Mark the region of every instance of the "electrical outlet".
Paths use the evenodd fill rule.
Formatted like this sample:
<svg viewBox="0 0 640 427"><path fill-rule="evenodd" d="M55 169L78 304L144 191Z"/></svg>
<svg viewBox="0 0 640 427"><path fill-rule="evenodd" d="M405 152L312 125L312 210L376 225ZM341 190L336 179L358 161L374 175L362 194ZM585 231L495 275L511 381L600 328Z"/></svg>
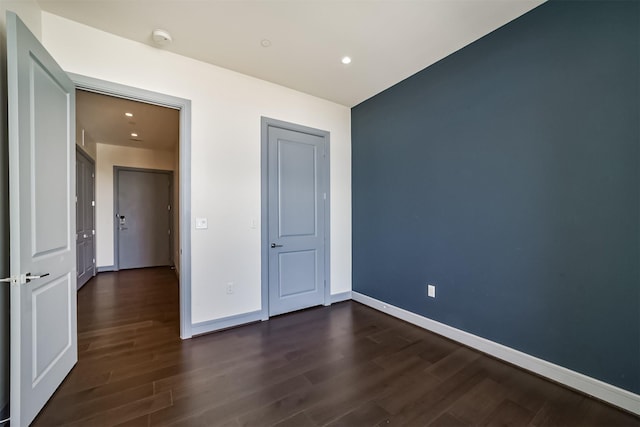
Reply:
<svg viewBox="0 0 640 427"><path fill-rule="evenodd" d="M436 296L436 286L431 284L427 286L427 293L428 297L435 298Z"/></svg>
<svg viewBox="0 0 640 427"><path fill-rule="evenodd" d="M227 283L226 292L228 294L233 294L235 289L234 288L234 284L233 282L229 282Z"/></svg>
<svg viewBox="0 0 640 427"><path fill-rule="evenodd" d="M195 228L198 229L207 229L208 227L208 222L207 218L196 218L195 223Z"/></svg>

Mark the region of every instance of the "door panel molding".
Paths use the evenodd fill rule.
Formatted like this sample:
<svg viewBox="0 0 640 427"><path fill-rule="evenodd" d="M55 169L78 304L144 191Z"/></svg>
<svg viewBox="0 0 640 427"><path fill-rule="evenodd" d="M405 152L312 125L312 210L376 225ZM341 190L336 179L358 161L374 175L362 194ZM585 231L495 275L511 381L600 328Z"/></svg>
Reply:
<svg viewBox="0 0 640 427"><path fill-rule="evenodd" d="M269 317L269 252L270 248L269 233L269 142L269 129L273 128L302 133L323 138L324 142L324 156L319 163L325 178L324 188L326 195L324 202L324 265L318 268L324 268L324 306L331 305L330 255L330 133L326 131L283 121L266 117L261 117L261 239L261 319L266 321Z"/></svg>

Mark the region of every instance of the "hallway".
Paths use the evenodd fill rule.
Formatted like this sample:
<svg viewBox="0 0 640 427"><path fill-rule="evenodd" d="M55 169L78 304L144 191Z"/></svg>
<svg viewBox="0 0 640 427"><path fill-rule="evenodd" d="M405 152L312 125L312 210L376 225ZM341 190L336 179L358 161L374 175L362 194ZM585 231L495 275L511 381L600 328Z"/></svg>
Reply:
<svg viewBox="0 0 640 427"><path fill-rule="evenodd" d="M78 326L79 362L36 419L33 426L142 426L169 425L192 426L303 426L478 425L577 425L638 426L640 420L616 409L359 304L346 302L275 317L270 320L182 341L178 331L178 285L174 271L166 267L99 274L78 292Z"/></svg>

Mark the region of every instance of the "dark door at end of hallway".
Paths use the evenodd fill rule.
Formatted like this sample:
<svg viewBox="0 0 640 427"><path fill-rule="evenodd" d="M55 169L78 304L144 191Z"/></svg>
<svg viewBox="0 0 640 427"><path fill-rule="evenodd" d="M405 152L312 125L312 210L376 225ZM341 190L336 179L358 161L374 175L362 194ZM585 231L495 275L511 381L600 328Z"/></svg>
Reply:
<svg viewBox="0 0 640 427"><path fill-rule="evenodd" d="M94 196L95 168L94 164L81 150L77 149L76 162L76 247L77 289L79 289L91 278L95 275L95 233L94 218L95 200Z"/></svg>
<svg viewBox="0 0 640 427"><path fill-rule="evenodd" d="M115 219L116 241L116 269L128 269L161 266L167 266L172 264L171 255L171 206L172 172L123 168L116 167L114 172L116 177L116 215Z"/></svg>

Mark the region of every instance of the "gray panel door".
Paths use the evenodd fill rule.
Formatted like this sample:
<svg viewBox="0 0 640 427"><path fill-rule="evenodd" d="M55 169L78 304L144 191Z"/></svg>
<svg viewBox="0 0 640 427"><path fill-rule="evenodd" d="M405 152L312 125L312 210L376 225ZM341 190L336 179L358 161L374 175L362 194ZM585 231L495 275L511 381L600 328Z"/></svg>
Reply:
<svg viewBox="0 0 640 427"><path fill-rule="evenodd" d="M95 236L94 215L95 203L94 194L95 170L94 163L88 158L81 151L77 150L76 163L76 244L77 288L82 287L89 279L95 275L95 253L94 234Z"/></svg>
<svg viewBox="0 0 640 427"><path fill-rule="evenodd" d="M324 154L324 139L318 136L274 127L268 127L268 185L269 283L269 315L275 315L323 304L325 291L325 257L324 253L325 235L324 200L326 179L322 165Z"/></svg>
<svg viewBox="0 0 640 427"><path fill-rule="evenodd" d="M118 269L126 269L171 265L171 190L172 176L171 172L135 170L116 168L117 193L116 222L117 238L118 242L117 251Z"/></svg>
<svg viewBox="0 0 640 427"><path fill-rule="evenodd" d="M7 12L7 69L9 117L11 289L10 406L11 426L26 426L31 422L77 361L75 239L75 87L69 78L15 14Z"/></svg>

